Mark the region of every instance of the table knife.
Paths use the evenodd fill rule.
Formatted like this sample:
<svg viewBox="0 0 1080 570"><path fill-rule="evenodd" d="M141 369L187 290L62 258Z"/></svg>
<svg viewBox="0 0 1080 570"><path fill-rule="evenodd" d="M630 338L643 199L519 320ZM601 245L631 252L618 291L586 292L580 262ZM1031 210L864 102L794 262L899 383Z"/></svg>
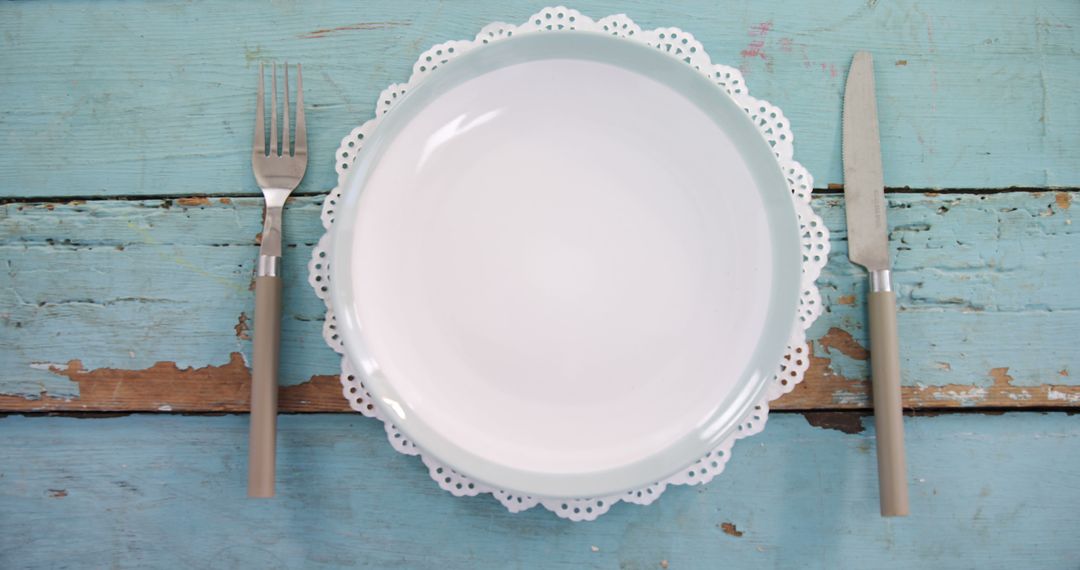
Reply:
<svg viewBox="0 0 1080 570"><path fill-rule="evenodd" d="M906 516L909 511L901 399L899 355L895 296L891 283L884 187L872 57L868 52L859 52L854 56L847 79L843 105L843 139L844 196L848 234L849 259L854 263L863 266L869 273L868 307L871 351L872 395L875 420L881 516Z"/></svg>

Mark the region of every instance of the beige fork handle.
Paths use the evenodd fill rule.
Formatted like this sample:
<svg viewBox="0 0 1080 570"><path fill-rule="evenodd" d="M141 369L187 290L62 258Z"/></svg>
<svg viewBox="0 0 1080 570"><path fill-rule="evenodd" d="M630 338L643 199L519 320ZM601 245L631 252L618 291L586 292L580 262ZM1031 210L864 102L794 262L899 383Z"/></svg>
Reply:
<svg viewBox="0 0 1080 570"><path fill-rule="evenodd" d="M248 496L259 498L273 497L275 492L276 427L277 412L281 301L282 283L280 276L258 276L255 282L255 312L254 361L252 385L250 423L248 479Z"/></svg>
<svg viewBox="0 0 1080 570"><path fill-rule="evenodd" d="M891 291L869 292L868 302L871 346L872 390L876 432L880 503L881 515L888 517L909 515L909 501L905 458L896 308L895 293Z"/></svg>

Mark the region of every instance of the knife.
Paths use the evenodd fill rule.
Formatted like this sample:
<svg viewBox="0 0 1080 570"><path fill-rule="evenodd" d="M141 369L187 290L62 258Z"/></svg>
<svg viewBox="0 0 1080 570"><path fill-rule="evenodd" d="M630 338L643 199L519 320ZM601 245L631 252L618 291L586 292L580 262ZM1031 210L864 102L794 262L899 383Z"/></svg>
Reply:
<svg viewBox="0 0 1080 570"><path fill-rule="evenodd" d="M875 419L881 516L906 516L909 512L908 489L905 460L895 296L891 283L883 177L872 58L869 52L856 52L847 79L843 107L843 139L844 196L848 234L849 257L851 262L863 266L869 273L868 306L871 348L872 395Z"/></svg>

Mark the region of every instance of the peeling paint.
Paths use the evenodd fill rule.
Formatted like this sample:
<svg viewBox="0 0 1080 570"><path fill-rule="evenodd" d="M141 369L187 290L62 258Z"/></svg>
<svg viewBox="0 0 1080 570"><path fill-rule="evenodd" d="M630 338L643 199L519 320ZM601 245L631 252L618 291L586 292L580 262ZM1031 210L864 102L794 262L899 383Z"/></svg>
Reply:
<svg viewBox="0 0 1080 570"><path fill-rule="evenodd" d="M963 389L939 389L931 391L931 397L937 400L948 400L956 402L964 406L969 406L984 401L988 395L988 390L981 387L967 387ZM924 386L918 386L919 388L926 389L930 387Z"/></svg>
<svg viewBox="0 0 1080 570"><path fill-rule="evenodd" d="M249 319L245 312L241 312L238 318L238 321L234 328L237 338L244 340L250 340L249 330L250 332L249 323Z"/></svg>
<svg viewBox="0 0 1080 570"><path fill-rule="evenodd" d="M836 298L836 303L840 305L854 305L856 301L855 295L844 295Z"/></svg>
<svg viewBox="0 0 1080 570"><path fill-rule="evenodd" d="M189 207L196 206L207 206L211 204L209 197L185 197L176 199L176 204Z"/></svg>
<svg viewBox="0 0 1080 570"><path fill-rule="evenodd" d="M1051 387L1047 389L1047 399L1054 401L1062 401L1070 403L1076 403L1080 402L1080 393L1073 392L1071 393L1063 391Z"/></svg>
<svg viewBox="0 0 1080 570"><path fill-rule="evenodd" d="M65 365L50 364L47 369L54 374L66 377L78 386L78 395L70 398L52 396L45 392L36 397L20 395L0 395L0 411L62 411L66 410L151 411L248 411L250 395L250 371L241 352L232 352L226 365L180 368L173 362L159 362L148 368L136 370L105 368L86 370L79 359L71 360ZM348 402L342 397L339 378L335 375L316 375L299 384L280 386L279 406L282 411L349 411Z"/></svg>
<svg viewBox="0 0 1080 570"><path fill-rule="evenodd" d="M987 375L993 380L990 386L964 384L929 385L922 383L901 386L903 406L910 409L924 409L970 407L1004 407L1019 408L1037 406L1066 408L1080 403L1080 386L1060 385L1014 386L1007 367L992 369ZM856 354L866 350L841 329L811 344L809 354L810 364L805 381L796 386L793 390L770 405L771 409L804 411L827 406L849 409L866 409L871 407L869 379L845 377L832 368L832 358L820 355L825 343L850 357L843 349Z"/></svg>
<svg viewBox="0 0 1080 570"><path fill-rule="evenodd" d="M39 394L0 394L0 412L43 411L142 411L221 412L247 411L250 387L250 371L242 353L234 352L226 365L179 369L174 362L159 362L146 369L124 370L105 368L86 370L78 359L65 364L35 363L35 367L69 379L79 386L75 395L55 396L43 391ZM1080 386L1061 385L1015 386L1006 367L992 369L987 375L994 381L988 386L965 384L929 385L918 383L901 387L904 408L931 409L966 407L1045 407L1068 408L1080 404ZM832 369L832 359L821 355L823 339L810 344L808 356L810 362L805 381L769 406L775 410L812 411L824 407L858 410L870 408L870 384L866 379L846 377ZM282 412L340 412L349 410L347 402L341 395L341 386L337 375L316 375L301 383L280 387L279 406ZM830 348L855 354L866 350L838 328L828 339Z"/></svg>
<svg viewBox="0 0 1080 570"><path fill-rule="evenodd" d="M824 348L829 352L834 349L851 358L857 360L867 360L869 357L869 351L855 340L850 333L842 329L833 326L826 334L819 339L818 344Z"/></svg>

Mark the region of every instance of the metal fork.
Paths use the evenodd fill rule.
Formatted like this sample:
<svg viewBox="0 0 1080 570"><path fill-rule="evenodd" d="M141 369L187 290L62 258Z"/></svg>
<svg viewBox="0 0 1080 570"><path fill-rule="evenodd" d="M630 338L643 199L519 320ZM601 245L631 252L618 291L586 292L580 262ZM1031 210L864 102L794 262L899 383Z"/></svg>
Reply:
<svg viewBox="0 0 1080 570"><path fill-rule="evenodd" d="M266 207L256 274L255 295L256 300L253 373L250 422L248 480L248 497L274 497L276 449L276 428L282 282L280 274L282 247L282 211L286 200L305 175L307 160L306 129L303 105L301 65L297 64L295 144L290 155L290 138L288 64L284 65L284 100L280 147L278 136L276 63L272 70L271 119L268 145L264 123L264 68L260 65L252 155L252 165L255 178L263 193Z"/></svg>

